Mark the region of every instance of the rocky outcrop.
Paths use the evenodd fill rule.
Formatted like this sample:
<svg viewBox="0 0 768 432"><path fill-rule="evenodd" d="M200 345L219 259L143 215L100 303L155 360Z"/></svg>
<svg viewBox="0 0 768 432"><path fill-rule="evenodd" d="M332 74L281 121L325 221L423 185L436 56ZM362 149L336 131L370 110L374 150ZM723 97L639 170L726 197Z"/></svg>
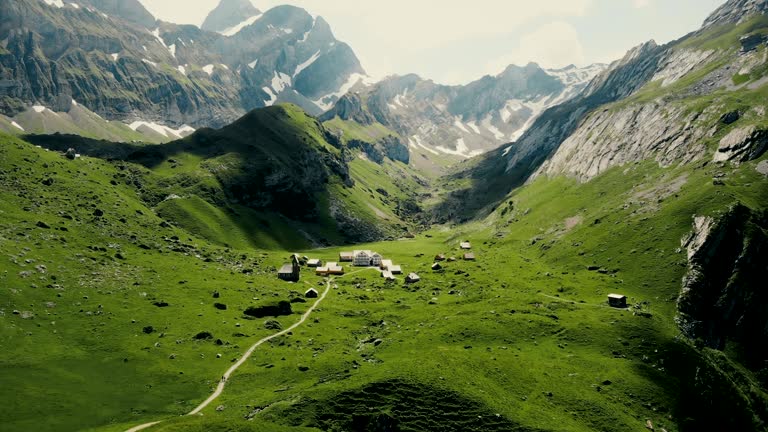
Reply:
<svg viewBox="0 0 768 432"><path fill-rule="evenodd" d="M752 126L748 126L735 129L721 139L717 150L714 156L714 161L727 161L744 162L756 159L762 155L768 148L768 131Z"/></svg>
<svg viewBox="0 0 768 432"><path fill-rule="evenodd" d="M222 0L215 9L210 12L202 24L201 29L214 32L223 32L261 13L254 7L250 0Z"/></svg>
<svg viewBox="0 0 768 432"><path fill-rule="evenodd" d="M331 110L319 117L320 121L326 121L331 120L336 117L346 121L353 121L365 126L373 124L376 120L364 107L359 93L353 92L342 97L334 106Z"/></svg>
<svg viewBox="0 0 768 432"><path fill-rule="evenodd" d="M678 301L678 323L684 334L692 339L698 339L711 348L722 350L728 345L739 346L735 351L740 353L745 363L752 366L764 366L763 362L768 360L768 292L765 288L764 277L768 268L768 214L755 212L743 205L737 204L722 215L714 217L695 217L692 233L681 241L687 252L689 270L683 279L682 288Z"/></svg>
<svg viewBox="0 0 768 432"><path fill-rule="evenodd" d="M729 0L713 12L704 22L704 28L724 24L737 24L745 21L755 14L762 14L768 12L768 0Z"/></svg>

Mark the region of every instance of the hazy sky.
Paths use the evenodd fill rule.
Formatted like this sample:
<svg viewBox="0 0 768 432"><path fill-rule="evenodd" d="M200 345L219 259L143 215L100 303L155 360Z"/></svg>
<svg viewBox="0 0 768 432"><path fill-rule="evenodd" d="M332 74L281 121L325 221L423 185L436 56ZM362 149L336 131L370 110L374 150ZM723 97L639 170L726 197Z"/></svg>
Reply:
<svg viewBox="0 0 768 432"><path fill-rule="evenodd" d="M263 11L280 4L293 4L325 18L330 24L337 38L350 44L371 76L382 77L391 74L415 73L442 83L464 83L478 78L485 74L498 74L509 64L523 65L531 61L550 68L612 61L620 57L630 48L652 38L662 44L699 28L706 16L726 0L407 0L253 0L254 5ZM166 21L200 25L209 11L215 7L219 0L139 0L158 17Z"/></svg>

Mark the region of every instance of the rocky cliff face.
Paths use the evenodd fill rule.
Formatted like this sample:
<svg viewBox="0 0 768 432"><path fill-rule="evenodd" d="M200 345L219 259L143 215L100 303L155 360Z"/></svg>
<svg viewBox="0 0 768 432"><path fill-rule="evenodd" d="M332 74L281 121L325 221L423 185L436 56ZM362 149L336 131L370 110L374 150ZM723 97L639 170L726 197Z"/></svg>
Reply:
<svg viewBox="0 0 768 432"><path fill-rule="evenodd" d="M759 369L768 361L768 291L765 290L763 276L768 270L768 215L754 212L742 205L736 205L717 218L699 216L695 218L691 234L682 240L682 246L687 250L688 262L688 272L684 278L678 304L678 322L685 335L701 341L711 348L722 350L729 346L739 352L746 364Z"/></svg>
<svg viewBox="0 0 768 432"><path fill-rule="evenodd" d="M335 39L327 23L299 8L282 6L255 17L245 17L242 25L226 36L194 27L158 22L136 1L91 0L82 7L46 2L42 0L0 0L0 111L11 117L31 105L42 105L58 112L67 112L73 99L103 117L129 122L141 119L176 127L186 124L194 126L220 126L231 122L247 111L285 101L297 103L310 113L318 113L341 96L364 72L351 49ZM234 3L227 1L222 5L225 10Z"/></svg>

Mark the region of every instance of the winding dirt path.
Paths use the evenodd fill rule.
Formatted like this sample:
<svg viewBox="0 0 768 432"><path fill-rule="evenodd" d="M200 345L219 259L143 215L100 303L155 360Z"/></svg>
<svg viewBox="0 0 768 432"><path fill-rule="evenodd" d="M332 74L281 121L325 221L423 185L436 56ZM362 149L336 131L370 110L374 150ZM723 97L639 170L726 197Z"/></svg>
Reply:
<svg viewBox="0 0 768 432"><path fill-rule="evenodd" d="M188 416L197 415L219 397L222 393L230 376L247 361L256 349L261 345L275 338L285 335L300 326L309 318L311 314L316 308L325 298L330 291L333 282L336 278L330 278L326 283L326 288L322 294L314 304L302 315L301 319L288 328L272 335L266 337L258 341L250 347L240 359L225 372L215 390L216 391L197 407L186 415ZM137 426L127 430L126 432L137 432L149 428L162 422L163 421L156 421Z"/></svg>

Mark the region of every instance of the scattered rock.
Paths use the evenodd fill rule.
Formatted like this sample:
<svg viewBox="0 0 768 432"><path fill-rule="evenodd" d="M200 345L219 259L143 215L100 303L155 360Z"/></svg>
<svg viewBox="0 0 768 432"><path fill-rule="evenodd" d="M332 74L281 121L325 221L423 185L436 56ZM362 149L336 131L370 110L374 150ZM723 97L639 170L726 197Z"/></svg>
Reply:
<svg viewBox="0 0 768 432"><path fill-rule="evenodd" d="M154 332L155 330L153 326L146 326L143 328L143 332L146 334L150 334Z"/></svg>
<svg viewBox="0 0 768 432"><path fill-rule="evenodd" d="M227 310L227 306L226 304L218 303L214 303L214 307L219 310Z"/></svg>
<svg viewBox="0 0 768 432"><path fill-rule="evenodd" d="M48 178L41 181L42 184L46 186L50 186L53 185L54 181L52 178Z"/></svg>
<svg viewBox="0 0 768 432"><path fill-rule="evenodd" d="M218 291L214 291L212 295L213 298L216 299L220 298L220 293Z"/></svg>
<svg viewBox="0 0 768 432"><path fill-rule="evenodd" d="M264 325L265 329L272 330L281 330L282 326L279 321L275 320L268 320L264 322Z"/></svg>
<svg viewBox="0 0 768 432"><path fill-rule="evenodd" d="M37 227L44 229L50 229L51 227L47 224L45 222L39 221L36 224Z"/></svg>
<svg viewBox="0 0 768 432"><path fill-rule="evenodd" d="M729 125L739 120L740 118L740 113L737 111L733 111L725 114L720 118L720 122L724 124Z"/></svg>
<svg viewBox="0 0 768 432"><path fill-rule="evenodd" d="M160 302L153 302L153 305L157 307L163 308L171 306L169 304L169 303L162 301Z"/></svg>
<svg viewBox="0 0 768 432"><path fill-rule="evenodd" d="M225 406L224 405L221 405L217 406L216 410L217 412L221 412L225 410Z"/></svg>
<svg viewBox="0 0 768 432"><path fill-rule="evenodd" d="M213 339L213 335L209 332L205 331L199 333L194 336L194 339L199 340L209 340Z"/></svg>
<svg viewBox="0 0 768 432"><path fill-rule="evenodd" d="M68 148L68 149L65 153L65 157L68 159L73 160L77 157L77 153L75 149L73 148Z"/></svg>
<svg viewBox="0 0 768 432"><path fill-rule="evenodd" d="M99 209L95 209L93 213L93 216L98 217L102 217L104 215L104 211L103 211Z"/></svg>
<svg viewBox="0 0 768 432"><path fill-rule="evenodd" d="M757 165L756 170L760 173L766 176L768 176L768 160L766 160L761 162Z"/></svg>
<svg viewBox="0 0 768 432"><path fill-rule="evenodd" d="M304 372L308 371L310 368L307 366L303 366L303 365L298 367L299 371Z"/></svg>

